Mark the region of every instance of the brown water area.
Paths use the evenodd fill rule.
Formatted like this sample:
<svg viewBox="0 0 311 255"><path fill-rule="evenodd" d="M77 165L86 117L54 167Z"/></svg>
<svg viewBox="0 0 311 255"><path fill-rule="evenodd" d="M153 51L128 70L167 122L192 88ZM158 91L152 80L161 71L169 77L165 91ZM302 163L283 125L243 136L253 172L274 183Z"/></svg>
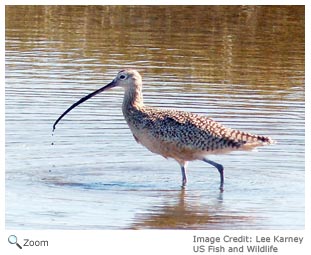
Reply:
<svg viewBox="0 0 311 255"><path fill-rule="evenodd" d="M6 6L6 45L6 82L5 86L6 122L6 229L304 229L304 191L305 185L304 157L305 71L305 6ZM52 125L61 113L80 98L110 82L123 68L136 68L143 77L143 90L145 103L156 107L171 108L205 114L227 126L249 132L272 137L278 144L259 148L251 152L235 152L223 155L213 155L209 158L225 166L225 192L219 193L219 176L217 170L204 162L189 162L187 189L181 189L181 175L178 163L153 154L135 142L123 118L121 109L123 90L116 88L95 97L73 110L58 125L52 138Z"/></svg>

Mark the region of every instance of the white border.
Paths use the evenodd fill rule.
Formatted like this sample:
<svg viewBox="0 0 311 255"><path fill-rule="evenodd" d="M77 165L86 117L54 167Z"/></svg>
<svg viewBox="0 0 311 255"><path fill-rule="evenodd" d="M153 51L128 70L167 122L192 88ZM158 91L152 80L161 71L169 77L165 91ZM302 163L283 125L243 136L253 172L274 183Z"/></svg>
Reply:
<svg viewBox="0 0 311 255"><path fill-rule="evenodd" d="M207 1L205 0L191 0L193 1L185 0L159 0L155 1L131 0L112 0L108 1L100 0L91 0L87 1L83 0L77 0L73 1L69 0L53 0L55 1L47 0L6 0L2 2L6 5L305 5L309 2L305 0L287 1L288 0L281 1L283 0L252 0L254 1L246 0L233 1L227 0L218 0L220 1L212 0Z"/></svg>
<svg viewBox="0 0 311 255"><path fill-rule="evenodd" d="M194 234L211 235L220 235L227 234L239 236L240 235L258 235L271 236L278 234L291 236L295 235L304 236L305 240L303 246L284 246L278 254L306 254L310 252L310 246L311 240L310 235L307 231L311 230L310 214L311 216L310 199L310 157L311 153L310 148L311 138L310 131L311 127L310 116L311 113L310 108L310 59L306 57L306 153L306 172L305 195L306 199L305 214L305 221L306 227L304 231L196 231L113 231L13 231L17 236L27 236L37 240L48 239L51 244L49 248L43 248L23 249L23 254L53 254L58 253L62 254L67 253L71 254L75 253L108 254L177 254L181 255L186 254L193 254L191 241ZM20 250L11 245L8 245L7 238L12 231L5 230L5 219L4 215L5 209L4 205L5 197L4 189L5 185L5 164L4 157L5 127L4 118L5 108L4 104L5 100L4 95L5 85L5 66L4 57L5 47L4 43L5 23L4 20L1 24L1 69L2 85L0 88L0 100L1 104L0 111L1 116L0 129L0 139L1 145L0 149L1 157L0 166L2 185L0 185L1 197L0 208L2 212L1 222L0 245L0 254L21 254ZM156 4L159 5L183 5L181 4L189 5L206 4L206 1L186 1L182 0L178 1L165 1L161 0L155 1L102 1L98 0L80 1L61 1L57 0L51 1L35 0L31 1L21 0L11 0L9 1L1 1L0 11L2 19L4 19L5 5L62 5L66 4L75 5L87 4L98 5L109 4L114 5L118 4L135 5L139 4L152 5ZM310 1L268 1L265 0L261 1L207 1L211 5L285 5L306 5L306 52L310 54L310 14Z"/></svg>

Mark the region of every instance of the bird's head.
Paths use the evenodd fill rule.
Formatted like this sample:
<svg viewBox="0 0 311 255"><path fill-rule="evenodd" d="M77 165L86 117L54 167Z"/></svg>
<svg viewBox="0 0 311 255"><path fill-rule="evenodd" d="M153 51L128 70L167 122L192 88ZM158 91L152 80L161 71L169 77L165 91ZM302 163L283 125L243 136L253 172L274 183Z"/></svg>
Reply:
<svg viewBox="0 0 311 255"><path fill-rule="evenodd" d="M78 101L72 105L54 122L53 127L53 131L55 130L56 126L61 119L68 113L77 106L96 95L102 92L110 89L114 87L122 87L126 90L137 87L137 86L141 86L142 80L141 75L135 70L131 69L127 69L125 70L121 70L114 79L110 83L99 89L93 92L82 98Z"/></svg>

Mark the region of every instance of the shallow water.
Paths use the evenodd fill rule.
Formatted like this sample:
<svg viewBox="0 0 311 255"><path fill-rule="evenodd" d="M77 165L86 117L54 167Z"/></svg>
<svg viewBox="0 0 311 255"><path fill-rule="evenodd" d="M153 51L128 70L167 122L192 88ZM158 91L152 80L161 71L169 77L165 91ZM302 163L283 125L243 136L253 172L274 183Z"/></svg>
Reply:
<svg viewBox="0 0 311 255"><path fill-rule="evenodd" d="M144 229L148 228L183 229L304 229L304 213L304 7L209 6L185 7L143 7L6 6L6 229ZM122 116L121 107L123 95L122 89L116 88L93 98L75 109L60 122L52 137L52 124L64 110L80 98L111 81L119 70L128 67L138 69L144 78L144 102L154 106L180 109L208 115L227 126L272 137L278 144L260 148L252 152L237 152L209 157L225 166L225 193L218 192L219 176L217 170L203 162L190 162L188 174L189 184L185 190L181 189L181 174L177 163L153 154L135 142Z"/></svg>

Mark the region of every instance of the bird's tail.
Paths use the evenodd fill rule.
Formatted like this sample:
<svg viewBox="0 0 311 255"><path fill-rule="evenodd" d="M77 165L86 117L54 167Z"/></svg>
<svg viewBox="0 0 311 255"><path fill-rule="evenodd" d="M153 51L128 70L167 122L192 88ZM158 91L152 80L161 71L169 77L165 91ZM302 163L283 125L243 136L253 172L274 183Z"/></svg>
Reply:
<svg viewBox="0 0 311 255"><path fill-rule="evenodd" d="M269 137L258 135L256 135L252 134L237 130L232 130L231 134L231 138L232 138L238 142L243 142L243 148L246 149L251 149L258 146L263 146L272 144L276 143L274 140Z"/></svg>

